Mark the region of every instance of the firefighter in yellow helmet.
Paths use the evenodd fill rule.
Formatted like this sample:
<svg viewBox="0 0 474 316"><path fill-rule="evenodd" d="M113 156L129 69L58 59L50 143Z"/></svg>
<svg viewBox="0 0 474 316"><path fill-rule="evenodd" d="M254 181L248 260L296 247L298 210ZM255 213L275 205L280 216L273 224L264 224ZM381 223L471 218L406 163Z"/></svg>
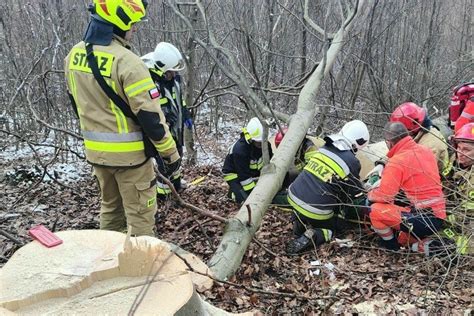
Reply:
<svg viewBox="0 0 474 316"><path fill-rule="evenodd" d="M151 157L163 160L167 168L167 173L171 174L179 168L180 158L160 107L157 91L146 66L137 55L131 51L128 42L135 31L136 25L145 17L147 1L142 0L93 0L90 10L92 16L83 40L73 47L65 59L65 70L68 92L80 121L87 161L93 165L93 171L99 182L101 197L100 229L124 231L130 226L132 235L154 235L153 228L155 224L154 217L157 208L156 201L156 181Z"/></svg>

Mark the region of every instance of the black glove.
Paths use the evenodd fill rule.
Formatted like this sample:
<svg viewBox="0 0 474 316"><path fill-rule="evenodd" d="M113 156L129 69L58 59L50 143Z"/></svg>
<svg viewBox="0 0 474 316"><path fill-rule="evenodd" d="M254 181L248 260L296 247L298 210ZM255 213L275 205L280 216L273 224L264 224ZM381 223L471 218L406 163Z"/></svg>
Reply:
<svg viewBox="0 0 474 316"><path fill-rule="evenodd" d="M167 112L169 113L165 114L166 121L170 127L172 127L176 125L178 121L178 116L171 112Z"/></svg>
<svg viewBox="0 0 474 316"><path fill-rule="evenodd" d="M164 176L169 177L179 170L181 163L181 158L179 158L179 159L172 163L170 163L168 164L165 160L164 162L164 166L165 172Z"/></svg>

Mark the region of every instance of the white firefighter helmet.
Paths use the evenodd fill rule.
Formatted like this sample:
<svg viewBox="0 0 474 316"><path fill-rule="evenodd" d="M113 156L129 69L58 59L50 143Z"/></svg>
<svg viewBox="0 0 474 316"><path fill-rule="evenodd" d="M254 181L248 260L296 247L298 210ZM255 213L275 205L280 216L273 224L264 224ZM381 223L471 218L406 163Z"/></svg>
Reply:
<svg viewBox="0 0 474 316"><path fill-rule="evenodd" d="M370 135L367 127L365 123L359 120L352 120L354 121L347 122L342 128L339 134L345 138L351 143L352 147L356 149L360 149L364 147L369 143Z"/></svg>
<svg viewBox="0 0 474 316"><path fill-rule="evenodd" d="M149 68L156 68L164 73L167 71L174 71L178 72L183 70L185 68L185 64L182 55L177 48L173 45L169 43L165 42L159 42L154 51L147 54L141 57L141 58L147 66Z"/></svg>
<svg viewBox="0 0 474 316"><path fill-rule="evenodd" d="M245 129L244 133L247 132L249 138L254 141L261 142L263 137L263 127L261 123L257 117L253 117L248 123Z"/></svg>

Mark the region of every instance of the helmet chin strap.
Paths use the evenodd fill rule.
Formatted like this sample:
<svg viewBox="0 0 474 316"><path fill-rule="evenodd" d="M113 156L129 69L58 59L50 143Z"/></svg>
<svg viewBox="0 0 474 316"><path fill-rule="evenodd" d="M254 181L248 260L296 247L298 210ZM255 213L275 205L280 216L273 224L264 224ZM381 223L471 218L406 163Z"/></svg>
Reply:
<svg viewBox="0 0 474 316"><path fill-rule="evenodd" d="M126 31L124 31L115 26L113 26L113 33L118 36L124 39L125 39L125 37Z"/></svg>

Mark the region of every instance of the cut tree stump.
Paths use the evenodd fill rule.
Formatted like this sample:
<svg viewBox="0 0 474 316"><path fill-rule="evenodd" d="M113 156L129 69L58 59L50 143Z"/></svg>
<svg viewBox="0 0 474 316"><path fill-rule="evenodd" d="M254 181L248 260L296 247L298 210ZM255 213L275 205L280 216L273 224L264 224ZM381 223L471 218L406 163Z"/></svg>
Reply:
<svg viewBox="0 0 474 316"><path fill-rule="evenodd" d="M92 230L58 232L57 235L65 242L57 247L47 248L34 241L18 250L0 271L0 315L27 314L80 314L91 315L96 314L125 315L233 315L212 306L201 299L195 288L202 291L212 288L212 280L205 276L192 274L184 261L171 251L168 244L158 239L146 236L131 238L119 232ZM207 265L191 254L179 255L197 271L208 273Z"/></svg>

